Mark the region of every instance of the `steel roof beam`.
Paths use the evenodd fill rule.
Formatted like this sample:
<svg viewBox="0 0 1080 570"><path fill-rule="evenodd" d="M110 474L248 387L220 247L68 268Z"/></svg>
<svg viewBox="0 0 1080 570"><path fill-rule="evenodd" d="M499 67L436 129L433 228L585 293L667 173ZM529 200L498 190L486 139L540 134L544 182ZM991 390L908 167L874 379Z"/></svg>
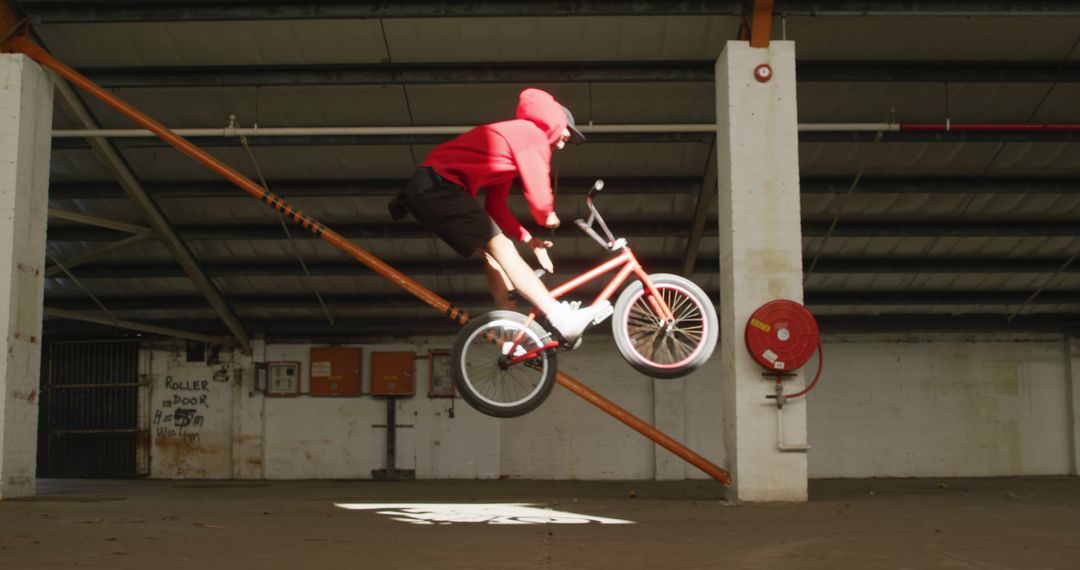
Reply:
<svg viewBox="0 0 1080 570"><path fill-rule="evenodd" d="M714 62L702 61L606 61L600 62L524 62L369 64L262 65L234 66L118 67L85 68L78 70L97 83L110 88L190 87L372 85L405 84L409 85L458 84L618 82L713 82Z"/></svg>
<svg viewBox="0 0 1080 570"><path fill-rule="evenodd" d="M36 24L185 21L406 18L598 16L665 16L698 15L740 16L744 11L741 0L705 0L670 2L641 0L618 2L596 0L507 2L490 0L463 2L429 1L361 2L347 0L222 2L218 0L189 0L185 2L147 2L143 0L125 0L72 2L68 0L21 0L20 4ZM1080 6L1066 0L1006 0L913 2L908 0L876 1L872 3L840 0L775 0L774 12L778 14L824 16L1041 16L1080 15Z"/></svg>
<svg viewBox="0 0 1080 570"><path fill-rule="evenodd" d="M886 306L955 306L988 305L1019 306L1032 295L1030 290L1006 291L995 290L893 291L824 291L806 290L803 303L811 307ZM198 296L152 296L138 297L125 295L98 297L113 312L167 311L209 309L205 299ZM331 309L402 309L423 307L423 303L410 295L396 294L329 294L322 297ZM265 295L233 295L229 297L231 305L240 310L298 309L322 312L322 307L308 294L269 294ZM1030 303L1037 305L1080 304L1080 290L1054 290L1043 292ZM79 311L93 311L98 307L95 303L82 297L63 297L51 296L46 301L51 308ZM455 304L468 308L490 306L493 302L488 294L469 293L453 295ZM719 299L719 291L706 291L710 298Z"/></svg>
<svg viewBox="0 0 1080 570"><path fill-rule="evenodd" d="M740 0L705 0L670 2L641 0L620 2L594 0L509 2L496 0L460 2L400 0L393 2L360 2L348 0L226 2L218 0L190 0L183 2L147 2L143 0L116 0L101 2L77 2L49 0L21 0L21 4L35 24L130 22L250 20L272 20L402 18L600 16L687 15L739 15L741 11Z"/></svg>
<svg viewBox="0 0 1080 570"><path fill-rule="evenodd" d="M717 152L714 144L710 149L706 167L698 197L690 223L690 228L682 259L681 270L681 275L691 275L697 262L701 238L703 237L706 224L708 220L718 193Z"/></svg>
<svg viewBox="0 0 1080 570"><path fill-rule="evenodd" d="M1012 193L1023 194L1038 193L1069 194L1080 193L1080 178L902 177L864 177L860 179L857 194L895 193L900 194L923 193ZM278 194L288 198L391 196L407 184L408 179L330 180L270 180L269 185ZM698 194L702 187L702 179L694 177L657 177L653 178L606 178L605 194ZM225 181L181 181L177 182L144 182L145 191L156 199L249 198L246 194L237 191L235 186ZM113 181L62 182L53 180L50 185L50 200L82 200L126 198L126 193ZM804 177L800 180L800 189L803 194L846 193L853 177ZM560 194L584 194L594 181L592 177L564 178L560 179Z"/></svg>
<svg viewBox="0 0 1080 570"><path fill-rule="evenodd" d="M841 274L900 274L923 273L946 274L1015 274L1052 273L1062 267L1067 258L1048 257L1032 258L983 258L961 257L952 258L824 257L819 259L814 273ZM184 276L182 269L174 263L96 263L83 266L79 273L79 280L176 278ZM290 261L203 262L202 267L212 277L259 277L302 276L303 272L297 263ZM386 263L409 275L430 276L451 274L480 276L484 274L483 266L474 260L390 260ZM329 261L325 262L308 262L307 266L312 276L363 276L368 270L348 262ZM576 259L558 258L559 272L552 281L582 272L595 265L595 259ZM681 263L669 259L643 259L642 264L652 272L679 272ZM714 274L718 273L718 260L709 257L697 263L696 274ZM1080 264L1071 264L1064 273L1080 273ZM49 275L48 278L65 279L60 275Z"/></svg>
<svg viewBox="0 0 1080 570"><path fill-rule="evenodd" d="M49 265L45 270L45 278L53 278L67 270L73 269L91 261L113 253L134 244L151 238L147 235L137 234L119 241L109 242L104 245L88 250L64 260L57 264ZM177 266L173 266L182 273L182 269Z"/></svg>
<svg viewBox="0 0 1080 570"><path fill-rule="evenodd" d="M49 208L48 213L49 217L77 223L117 230L137 235L147 236L151 236L155 235L153 230L149 227L93 216L80 212Z"/></svg>
<svg viewBox="0 0 1080 570"><path fill-rule="evenodd" d="M277 194L287 198L391 196L408 184L408 179L397 179L335 180L291 180L269 181L269 186ZM653 177L611 178L605 177L606 186L605 195L656 194L680 194L696 192L700 189L701 180L693 177ZM156 198L248 198L246 194L237 191L236 186L225 181L182 181L177 182L147 183L146 190ZM127 197L115 183L106 181L94 182L59 182L53 181L50 186L50 199L60 200L71 199L102 199ZM561 177L559 191L560 195L584 195L596 180L591 177ZM515 181L515 190L520 191L520 181Z"/></svg>
<svg viewBox="0 0 1080 570"><path fill-rule="evenodd" d="M395 134L391 135L313 135L248 137L248 144L253 147L306 146L400 145L437 145L451 139L453 135L433 134ZM589 143L690 143L709 144L715 136L711 133L681 132L628 132L624 133L588 133ZM157 138L119 138L111 140L119 150L171 148L169 144ZM188 137L189 141L203 148L236 147L242 146L238 138L218 137ZM52 150L78 150L90 148L83 138L52 138Z"/></svg>
<svg viewBox="0 0 1080 570"><path fill-rule="evenodd" d="M282 86L471 84L600 83L714 82L714 61L673 61L528 62L365 64L207 66L82 68L78 71L105 88L121 88ZM798 60L797 73L798 82L826 82L1073 83L1080 82L1080 61L911 61L877 60L870 61Z"/></svg>
<svg viewBox="0 0 1080 570"><path fill-rule="evenodd" d="M1035 193L1070 194L1080 193L1080 178L978 177L885 177L863 176L859 181L856 194L891 194L934 193L1024 194ZM834 193L846 193L850 187L854 176L845 177L802 177L800 181L800 191L805 194Z"/></svg>
<svg viewBox="0 0 1080 570"><path fill-rule="evenodd" d="M972 131L907 131L879 132L856 130L844 131L803 131L798 133L799 143L910 142L928 143L937 142L1021 142L1040 143L1080 141L1080 131L1060 130L1034 131L1002 130ZM363 145L436 145L451 139L451 135L423 134L400 134L396 135L329 135L261 136L248 139L249 145L255 147L352 146ZM711 144L714 135L710 133L678 132L628 132L624 133L590 133L588 137L591 144L674 143ZM156 138L112 139L115 147L121 150L169 148L168 144ZM204 148L239 147L241 143L237 139L222 137L192 137L190 141ZM74 138L53 138L51 148L56 151L88 149L89 145L85 140Z"/></svg>
<svg viewBox="0 0 1080 570"><path fill-rule="evenodd" d="M95 154L125 192L152 229L155 235L184 269L191 281L217 313L226 325L240 348L245 351L249 350L250 339L239 320L225 301L215 286L203 272L188 247L177 234L156 203L143 190L139 181L123 158L108 140L98 138L89 140ZM80 98L65 80L57 80L56 85L58 100L65 111L84 128L97 128L96 120ZM100 231L115 233L113 229L104 229ZM130 234L121 233L128 239Z"/></svg>
<svg viewBox="0 0 1080 570"><path fill-rule="evenodd" d="M1011 322L1004 313L981 313L960 315L918 313L894 314L840 314L818 315L816 319L823 333L927 331L1029 331L1041 333L1063 331L1075 334L1080 331L1080 312L1035 313L1020 315ZM325 318L317 317L306 318L286 317L245 320L253 330L265 331L267 340L297 340L307 342L373 338L384 339L388 336L443 335L452 336L461 329L450 320L438 317L342 317L335 320L335 327L327 327ZM117 334L114 328L65 320L45 319L43 332L49 338L100 338L102 333ZM144 322L160 326L216 334L223 333L220 321L204 319L157 319Z"/></svg>
<svg viewBox="0 0 1080 570"><path fill-rule="evenodd" d="M808 143L894 142L913 143L956 142L1009 142L1042 143L1075 142L1080 141L1080 131L1059 130L1043 131L992 130L980 131L910 131L878 132L852 131L816 131L799 133L799 143Z"/></svg>
<svg viewBox="0 0 1080 570"><path fill-rule="evenodd" d="M936 237L940 236L963 237L1070 237L1080 235L1080 229L1074 221L1027 221L997 220L975 221L861 220L857 221L842 221L832 232L833 237ZM279 224L234 224L230 225L204 225L176 226L175 231L185 240L278 240L287 239ZM426 227L413 223L371 223L367 224L334 224L333 228L346 238L361 239L430 239L435 236ZM687 235L688 225L684 220L657 221L623 220L608 221L619 235L632 238L651 237L678 237ZM49 227L48 238L50 242L86 241L90 242L115 241L129 235L113 230L75 226ZM830 221L804 220L802 224L803 237L810 238L825 236ZM555 230L556 238L584 238L583 234L575 228L565 226ZM717 222L711 219L705 226L703 236L715 237L717 233ZM318 239L309 232L289 228L295 239Z"/></svg>
<svg viewBox="0 0 1080 570"><path fill-rule="evenodd" d="M44 312L46 316L63 319L93 323L114 328L119 328L184 339L200 341L215 344L227 345L231 340L229 336L211 336L171 327L165 327L144 323L110 318L96 314L73 311L50 307L44 307ZM93 310L97 307L89 309Z"/></svg>

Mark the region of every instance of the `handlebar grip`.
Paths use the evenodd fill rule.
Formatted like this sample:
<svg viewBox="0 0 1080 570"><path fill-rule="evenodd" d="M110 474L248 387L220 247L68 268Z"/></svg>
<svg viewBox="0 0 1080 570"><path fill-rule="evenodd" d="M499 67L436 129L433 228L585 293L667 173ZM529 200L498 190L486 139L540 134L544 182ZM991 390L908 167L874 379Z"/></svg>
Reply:
<svg viewBox="0 0 1080 570"><path fill-rule="evenodd" d="M604 183L603 179L597 179L594 184L590 189L587 194L587 201L591 201L592 196L596 193L600 191L604 188Z"/></svg>

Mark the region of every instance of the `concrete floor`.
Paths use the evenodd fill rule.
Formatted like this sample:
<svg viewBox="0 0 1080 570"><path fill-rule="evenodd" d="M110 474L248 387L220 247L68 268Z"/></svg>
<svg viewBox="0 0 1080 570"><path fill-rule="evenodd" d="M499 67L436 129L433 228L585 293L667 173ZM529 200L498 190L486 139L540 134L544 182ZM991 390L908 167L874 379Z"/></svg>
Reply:
<svg viewBox="0 0 1080 570"><path fill-rule="evenodd" d="M1080 478L1011 478L1001 479L813 480L809 504L724 504L721 487L712 482L419 481L415 482L327 481L270 482L41 480L38 497L0 502L0 568L368 568L920 568L1080 568ZM629 520L635 524L525 524L560 516L550 512L497 515L458 512L460 516L494 520L505 524L420 521L424 514L388 506L396 515L370 510L346 510L333 504L342 503L459 503L463 504L522 503L589 516Z"/></svg>

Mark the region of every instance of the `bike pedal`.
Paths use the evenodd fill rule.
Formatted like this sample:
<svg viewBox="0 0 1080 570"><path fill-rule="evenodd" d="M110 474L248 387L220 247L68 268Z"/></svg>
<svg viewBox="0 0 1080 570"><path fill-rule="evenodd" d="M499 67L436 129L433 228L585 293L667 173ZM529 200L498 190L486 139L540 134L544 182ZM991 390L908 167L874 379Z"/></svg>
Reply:
<svg viewBox="0 0 1080 570"><path fill-rule="evenodd" d="M572 343L568 342L562 335L556 331L549 334L543 339L548 342L553 341L558 342L560 346L558 348L565 350L573 350L577 348L582 344L583 338L579 337Z"/></svg>

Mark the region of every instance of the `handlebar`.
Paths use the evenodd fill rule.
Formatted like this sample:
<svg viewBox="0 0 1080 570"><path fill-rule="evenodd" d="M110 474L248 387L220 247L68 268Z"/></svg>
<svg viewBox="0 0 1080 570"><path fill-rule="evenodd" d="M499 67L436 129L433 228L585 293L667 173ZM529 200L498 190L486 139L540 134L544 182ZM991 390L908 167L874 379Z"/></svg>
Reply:
<svg viewBox="0 0 1080 570"><path fill-rule="evenodd" d="M605 223L602 217L593 204L593 196L604 188L604 180L598 179L594 184L587 194L586 203L590 211L590 215L587 221L578 219L574 222L579 228L596 241L603 247L610 251L614 251L624 246L626 242L621 239L617 240ZM606 240L593 229L594 222L599 225L606 237Z"/></svg>

